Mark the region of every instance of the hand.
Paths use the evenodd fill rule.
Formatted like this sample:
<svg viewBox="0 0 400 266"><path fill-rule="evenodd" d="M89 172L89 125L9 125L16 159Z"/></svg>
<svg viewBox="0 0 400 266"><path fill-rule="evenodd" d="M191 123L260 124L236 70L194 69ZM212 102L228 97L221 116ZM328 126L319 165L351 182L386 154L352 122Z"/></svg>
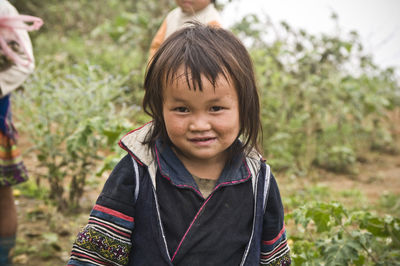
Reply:
<svg viewBox="0 0 400 266"><path fill-rule="evenodd" d="M12 60L5 55L4 54L2 50L0 48L0 72L8 70L14 63ZM6 44L15 52L20 52L18 43L14 41L10 41Z"/></svg>

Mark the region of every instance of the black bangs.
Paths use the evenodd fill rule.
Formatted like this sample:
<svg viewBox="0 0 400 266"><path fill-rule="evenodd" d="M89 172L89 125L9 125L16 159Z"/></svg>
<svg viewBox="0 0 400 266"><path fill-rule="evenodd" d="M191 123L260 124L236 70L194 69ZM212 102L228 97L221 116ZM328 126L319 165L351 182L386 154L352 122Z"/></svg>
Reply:
<svg viewBox="0 0 400 266"><path fill-rule="evenodd" d="M215 49L211 49L209 41L212 37L212 33L206 30L202 32L197 32L193 26L189 26L183 37L183 42L176 45L176 49L167 54L165 54L159 58L159 64L163 64L163 60L166 65L170 65L168 69L165 69L164 80L163 79L164 84L169 84L179 77L177 76L181 67L182 69L189 89L198 90L203 91L202 76L206 77L211 84L215 87L217 77L221 74L224 78L228 80L225 72L224 61L219 53Z"/></svg>

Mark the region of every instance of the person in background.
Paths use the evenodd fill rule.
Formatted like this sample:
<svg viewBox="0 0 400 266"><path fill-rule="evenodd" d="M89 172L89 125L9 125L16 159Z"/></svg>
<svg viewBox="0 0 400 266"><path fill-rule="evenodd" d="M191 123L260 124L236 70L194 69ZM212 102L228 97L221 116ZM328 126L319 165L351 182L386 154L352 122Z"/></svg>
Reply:
<svg viewBox="0 0 400 266"><path fill-rule="evenodd" d="M27 180L27 172L20 155L19 151L16 147L17 133L12 123L11 114L11 110L10 93L19 87L34 70L34 61L31 42L27 31L39 29L42 24L41 19L30 16L19 15L16 9L7 0L0 0L0 265L11 265L9 257L9 253L11 249L15 244L17 228L17 213L13 195L12 186L18 184Z"/></svg>
<svg viewBox="0 0 400 266"><path fill-rule="evenodd" d="M79 232L73 245L68 265L158 265L192 266L209 265L222 266L289 265L291 261L284 221L284 211L277 183L268 166L258 150L261 130L260 105L251 58L243 44L230 32L221 28L194 23L172 34L161 46L148 66L144 83L145 91L143 108L153 121L125 135L120 141L120 145L127 153L113 170L91 212L88 224Z"/></svg>
<svg viewBox="0 0 400 266"><path fill-rule="evenodd" d="M216 0L175 0L178 7L169 12L153 39L150 48L149 55L149 59L151 59L162 43L174 32L184 27L186 22L195 21L207 25L213 26L220 27L222 26L220 14L216 9L214 5Z"/></svg>

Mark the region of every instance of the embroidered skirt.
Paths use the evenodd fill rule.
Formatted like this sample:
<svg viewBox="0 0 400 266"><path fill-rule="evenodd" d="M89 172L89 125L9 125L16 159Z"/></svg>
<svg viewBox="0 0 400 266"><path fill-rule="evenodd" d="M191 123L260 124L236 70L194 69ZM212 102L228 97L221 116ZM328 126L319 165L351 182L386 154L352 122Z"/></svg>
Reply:
<svg viewBox="0 0 400 266"><path fill-rule="evenodd" d="M0 99L0 186L11 186L26 181L28 177L27 172L22 160L20 152L16 145L16 141L17 135L14 127L11 120L10 103L9 95Z"/></svg>

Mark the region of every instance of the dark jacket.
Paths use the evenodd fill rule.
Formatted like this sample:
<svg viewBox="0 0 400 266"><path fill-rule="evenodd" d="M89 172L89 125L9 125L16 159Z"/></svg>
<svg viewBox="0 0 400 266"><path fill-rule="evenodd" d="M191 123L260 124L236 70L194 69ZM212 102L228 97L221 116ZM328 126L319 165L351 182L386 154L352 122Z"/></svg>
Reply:
<svg viewBox="0 0 400 266"><path fill-rule="evenodd" d="M253 152L248 157L236 156L224 169L213 191L207 198L203 197L195 181L169 146L157 141L155 148L155 157L141 142L152 125L148 124L143 127L129 133L119 143L129 154L123 158L110 175L91 213L88 225L79 233L72 250L69 265L140 265L188 265L192 266L201 265L286 265L290 264L289 248L286 242L283 209L276 181L269 171L269 166L262 161L259 155Z"/></svg>

